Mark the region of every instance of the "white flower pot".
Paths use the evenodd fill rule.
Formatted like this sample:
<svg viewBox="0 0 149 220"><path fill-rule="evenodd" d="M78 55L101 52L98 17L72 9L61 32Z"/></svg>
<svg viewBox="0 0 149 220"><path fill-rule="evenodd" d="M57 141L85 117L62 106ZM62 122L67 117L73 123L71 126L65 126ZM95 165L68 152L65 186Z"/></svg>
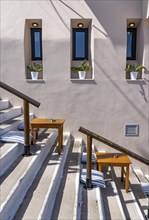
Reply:
<svg viewBox="0 0 149 220"><path fill-rule="evenodd" d="M38 72L36 72L32 71L31 74L32 81L33 80L37 80L38 78Z"/></svg>
<svg viewBox="0 0 149 220"><path fill-rule="evenodd" d="M138 75L138 72L130 72L131 80L136 80Z"/></svg>
<svg viewBox="0 0 149 220"><path fill-rule="evenodd" d="M79 77L79 79L85 79L86 71L78 71Z"/></svg>

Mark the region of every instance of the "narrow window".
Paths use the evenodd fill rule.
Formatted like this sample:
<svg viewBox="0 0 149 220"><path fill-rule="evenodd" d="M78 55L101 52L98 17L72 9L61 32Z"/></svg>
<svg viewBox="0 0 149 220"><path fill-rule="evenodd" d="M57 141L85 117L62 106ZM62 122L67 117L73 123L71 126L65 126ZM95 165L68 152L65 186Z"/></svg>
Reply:
<svg viewBox="0 0 149 220"><path fill-rule="evenodd" d="M87 59L88 61L88 28L73 28L73 37L72 46L73 60L82 60Z"/></svg>
<svg viewBox="0 0 149 220"><path fill-rule="evenodd" d="M40 28L31 28L31 44L32 56L32 60L42 60L42 29Z"/></svg>
<svg viewBox="0 0 149 220"><path fill-rule="evenodd" d="M127 60L136 60L136 41L137 29L135 28L127 28Z"/></svg>

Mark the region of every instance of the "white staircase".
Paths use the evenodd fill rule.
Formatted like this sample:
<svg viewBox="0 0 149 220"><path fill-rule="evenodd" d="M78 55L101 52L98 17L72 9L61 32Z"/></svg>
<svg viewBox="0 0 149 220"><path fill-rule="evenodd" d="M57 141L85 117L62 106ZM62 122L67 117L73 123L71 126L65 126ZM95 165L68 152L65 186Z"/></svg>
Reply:
<svg viewBox="0 0 149 220"><path fill-rule="evenodd" d="M1 110L0 115L0 124L4 122L5 121L9 120L17 116L22 114L22 110L21 107L11 107L13 108L9 108L7 109Z"/></svg>
<svg viewBox="0 0 149 220"><path fill-rule="evenodd" d="M9 108L9 101L7 100L0 100L0 110L3 110Z"/></svg>
<svg viewBox="0 0 149 220"><path fill-rule="evenodd" d="M142 180L149 181L141 172L131 169L130 176L129 192L126 194L124 184L120 180L121 175L120 168L105 168L103 171L106 184L106 188L94 188L90 190L86 190L80 180L81 169L86 168L86 164L81 164L81 154L86 148L81 139L74 139L72 135L69 133L64 132L62 153L58 156L57 149L58 134L56 130L49 129L40 133L39 137L31 147L32 156L22 157L22 153L24 152L24 147L22 144L12 143L0 143L0 190L1 194L0 201L0 219L3 220L9 219L18 220L31 220L35 219L39 220L44 219L53 220L60 219L75 220L94 219L105 220L109 219L113 220L118 219L136 219L143 220L147 216L148 206L148 201L147 197L142 190L140 183ZM7 119L2 123L0 128L1 134L17 129L18 124L22 123L23 117L16 115L15 119L5 116L2 117ZM2 105L1 110L5 115L4 109L9 107L9 102L0 100ZM91 168L96 169L96 164L93 164Z"/></svg>
<svg viewBox="0 0 149 220"><path fill-rule="evenodd" d="M15 107L11 106L10 102L7 100L0 100L0 135L1 135L7 132L12 130L16 130L18 125L19 125L19 124L23 119L22 111L22 107Z"/></svg>

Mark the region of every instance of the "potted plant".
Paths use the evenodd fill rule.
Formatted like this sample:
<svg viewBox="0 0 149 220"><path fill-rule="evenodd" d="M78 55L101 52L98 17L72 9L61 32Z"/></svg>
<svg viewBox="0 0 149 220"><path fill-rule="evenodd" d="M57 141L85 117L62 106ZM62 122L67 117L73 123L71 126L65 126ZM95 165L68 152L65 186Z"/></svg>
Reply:
<svg viewBox="0 0 149 220"><path fill-rule="evenodd" d="M31 64L27 65L27 70L28 68L31 72L31 76L33 80L37 80L38 78L38 74L41 70L42 72L42 65L37 63L33 63L35 64Z"/></svg>
<svg viewBox="0 0 149 220"><path fill-rule="evenodd" d="M75 66L71 67L72 72L78 72L80 80L81 79L85 79L86 71L88 71L92 68L91 67L88 61L86 59L82 62L81 66Z"/></svg>
<svg viewBox="0 0 149 220"><path fill-rule="evenodd" d="M129 73L131 78L131 80L136 80L138 75L138 71L139 72L143 69L147 69L142 65L128 64L127 64L125 69L126 73Z"/></svg>

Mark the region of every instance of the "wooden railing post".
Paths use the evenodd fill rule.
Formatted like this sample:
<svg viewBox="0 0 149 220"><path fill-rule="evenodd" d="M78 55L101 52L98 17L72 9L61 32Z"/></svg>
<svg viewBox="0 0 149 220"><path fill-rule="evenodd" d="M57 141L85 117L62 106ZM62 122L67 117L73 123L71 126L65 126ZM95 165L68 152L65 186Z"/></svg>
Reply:
<svg viewBox="0 0 149 220"><path fill-rule="evenodd" d="M86 189L88 188L92 188L92 179L91 175L92 163L92 137L88 135L87 138L87 168L86 183Z"/></svg>
<svg viewBox="0 0 149 220"><path fill-rule="evenodd" d="M25 99L24 102L24 154L22 155L27 156L31 155L30 150L30 135L29 122L30 124L29 119L29 101L28 103Z"/></svg>

